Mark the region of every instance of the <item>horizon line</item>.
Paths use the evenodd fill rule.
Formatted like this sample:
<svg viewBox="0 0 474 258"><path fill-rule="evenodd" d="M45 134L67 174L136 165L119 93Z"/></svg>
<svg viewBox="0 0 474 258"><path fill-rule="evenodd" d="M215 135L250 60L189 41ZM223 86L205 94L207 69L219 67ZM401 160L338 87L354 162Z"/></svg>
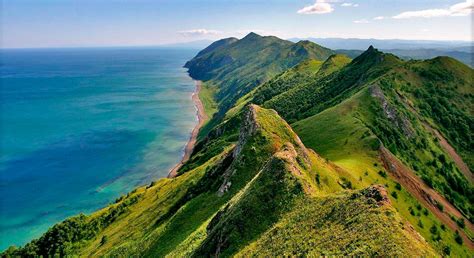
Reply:
<svg viewBox="0 0 474 258"><path fill-rule="evenodd" d="M9 50L18 49L16 50L25 49L54 49L77 48L98 48L133 47L171 47L174 45L187 44L207 41L214 42L226 38L231 38L234 36L230 36L217 39L202 39L162 44L124 45L94 45L86 46L88 45L80 46L42 46L20 47L2 47L0 44L0 50ZM342 37L322 37L310 36L308 37L298 37L282 38L282 39L291 41L296 39L300 40L317 39L325 39L358 40L371 40L390 41L397 40L402 41L441 42L446 42L444 43L453 42L474 44L474 40L463 40L457 39L453 40L431 39L412 39L390 38L387 39L383 38L364 38L350 37L346 38ZM257 33L250 32L258 35L264 37L269 36L280 37L273 35L261 35Z"/></svg>

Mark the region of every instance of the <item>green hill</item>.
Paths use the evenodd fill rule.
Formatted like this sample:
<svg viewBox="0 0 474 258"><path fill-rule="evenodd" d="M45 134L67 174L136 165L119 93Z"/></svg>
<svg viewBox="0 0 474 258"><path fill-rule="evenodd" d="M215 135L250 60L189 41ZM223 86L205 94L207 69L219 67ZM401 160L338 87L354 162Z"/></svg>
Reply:
<svg viewBox="0 0 474 258"><path fill-rule="evenodd" d="M325 160L304 146L288 124L273 111L251 105L239 115L238 140L206 162L174 179L162 179L121 198L114 204L89 216L80 215L55 226L39 239L18 250L9 250L12 255L59 255L78 254L82 256L128 256L132 255L147 256L207 256L211 255L226 256L259 252L270 252L285 242L285 235L279 236L273 245L262 244L268 241L268 232L278 231L278 227L288 228L300 234L310 236L314 230L321 229L320 240L336 238L331 245L320 243L312 254L359 254L365 251L375 254L400 255L418 254L423 255L434 255L433 251L422 238L410 230L392 208L382 187L360 191L339 192L344 188L351 189L346 178L350 173ZM312 244L296 237L291 245L280 252L293 254L309 248ZM311 214L317 215L303 224L293 222ZM362 229L359 233L346 235L353 226ZM359 210L358 219L352 217L350 211L355 208ZM329 230L325 220L330 221L337 231ZM374 239L370 236L383 234L384 238Z"/></svg>
<svg viewBox="0 0 474 258"><path fill-rule="evenodd" d="M303 41L295 43L277 38L273 36L267 36L263 37L254 33L250 33L245 37L237 41L226 41L227 43L233 42L212 50L202 55L200 54L185 64L185 67L189 68L189 72L192 77L199 80L210 81L218 85L218 90L216 94L216 99L221 105L221 110L224 111L231 107L238 98L244 95L261 83L305 60L310 58L320 60L324 60L331 55L333 51L308 41Z"/></svg>
<svg viewBox="0 0 474 258"><path fill-rule="evenodd" d="M474 230L473 152L473 86L474 70L452 58L440 57L424 61L405 61L371 47L353 60L306 41L293 43L273 37L262 37L252 33L240 40L231 38L215 42L186 64L193 78L205 81L201 94L207 112L217 112L201 130L199 139L189 160L181 167L176 178L165 178L135 190L107 207L90 215L78 215L54 226L40 238L19 249L10 248L3 255L33 256L42 255L185 257L221 256L439 256L472 257Z"/></svg>

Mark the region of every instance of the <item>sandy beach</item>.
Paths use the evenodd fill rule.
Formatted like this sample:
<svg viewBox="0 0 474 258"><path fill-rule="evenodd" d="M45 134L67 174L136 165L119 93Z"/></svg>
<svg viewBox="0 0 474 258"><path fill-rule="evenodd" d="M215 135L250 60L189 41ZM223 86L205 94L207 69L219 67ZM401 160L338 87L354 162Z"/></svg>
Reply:
<svg viewBox="0 0 474 258"><path fill-rule="evenodd" d="M194 128L191 134L190 138L185 147L185 151L183 157L179 163L177 164L169 171L168 178L173 178L177 176L177 172L186 161L188 161L192 153L194 146L196 143L198 134L200 129L208 118L205 112L204 113L204 108L202 103L199 97L199 93L201 89L201 81L196 81L196 89L192 96L193 101L197 110L196 109L196 114L198 118L198 123Z"/></svg>

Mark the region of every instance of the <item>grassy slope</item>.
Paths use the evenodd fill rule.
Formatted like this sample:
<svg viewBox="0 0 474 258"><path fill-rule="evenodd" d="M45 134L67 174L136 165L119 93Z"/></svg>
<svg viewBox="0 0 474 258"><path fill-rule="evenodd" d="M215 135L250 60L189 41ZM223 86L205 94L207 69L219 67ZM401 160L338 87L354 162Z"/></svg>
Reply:
<svg viewBox="0 0 474 258"><path fill-rule="evenodd" d="M199 97L202 103L204 108L204 112L205 112L209 120L204 122L205 123L201 129L198 134L198 140L202 140L209 132L215 125L215 120L212 120L212 118L218 111L218 105L215 99L215 95L217 91L217 86L216 86L209 82L201 84L201 90L199 94Z"/></svg>
<svg viewBox="0 0 474 258"><path fill-rule="evenodd" d="M474 70L454 59L446 57L440 57L420 62L409 62L407 65L406 78L397 78L395 87L405 95L414 105L417 112L429 121L431 125L440 130L461 155L468 165L472 173L474 169L474 132L474 122L473 118L474 112L474 92L473 87L474 79Z"/></svg>
<svg viewBox="0 0 474 258"><path fill-rule="evenodd" d="M310 150L306 149L289 125L273 111L252 105L239 114L239 136L234 145L229 145L219 154L174 179L162 179L146 187L139 188L125 198L118 201L118 206L131 198L135 199L124 212L117 215L109 224L98 230L88 238L77 237L68 240L73 247L66 243L59 243L53 238L45 238L33 244L49 246L48 243L55 243L57 248L50 248L35 254L79 254L85 256L165 256L174 257L183 255L194 256L217 254L227 256L235 254L250 245L249 250L255 250L250 246L267 233L276 223L309 236L312 229L306 226L295 229L295 225L286 221L296 211L306 211L313 202L321 204L329 200L335 200L332 194L353 186L347 184L350 173L325 160ZM387 228L392 234L379 227L367 227L355 220L354 225L364 228L364 232L369 235L380 234L381 229L389 238L390 249L381 242L381 247L389 254L399 254L405 250L417 250L417 252L433 252L422 239L415 239L415 234L400 226ZM337 250L352 250L352 244L343 241L335 243L332 247L322 246L320 250L327 253ZM382 210L374 206L370 218L380 223L387 220ZM335 232L326 229L321 238L340 238L343 231ZM87 217L86 225L114 206L112 206ZM366 250L379 243L367 240L359 244ZM295 251L306 245L301 242L295 243L287 251ZM349 209L353 203L343 201L339 202L341 209ZM75 235L75 228L65 228L63 233ZM339 215L334 217L322 212L325 217L339 220ZM408 236L415 240L408 243L403 240ZM24 254L25 250L21 249L17 254ZM231 129L226 133L235 134ZM302 207L302 202L310 205Z"/></svg>
<svg viewBox="0 0 474 258"><path fill-rule="evenodd" d="M347 65L343 63L340 69L335 68L336 72L324 77L301 84L263 103L264 107L277 110L287 121L292 122L308 117L334 105L349 97L356 92L362 87L386 72L394 65L398 64L402 61L391 55L382 54L372 47Z"/></svg>
<svg viewBox="0 0 474 258"><path fill-rule="evenodd" d="M339 193L338 195L321 198L308 198L299 201L291 211L256 241L239 252L237 256L246 257L253 255L264 256L388 256L435 256L429 245L410 231L411 226L405 223L393 208L388 205L379 206L374 199L368 198L364 195L364 191Z"/></svg>
<svg viewBox="0 0 474 258"><path fill-rule="evenodd" d="M309 59L304 61L292 68L282 73L270 80L260 85L237 101L233 108L226 113L226 116L231 116L240 111L248 103L262 104L273 99L278 99L280 95L287 96L287 92L297 92L316 81L329 75L347 65L351 60L347 56L339 54L331 55L331 56L323 62L313 59Z"/></svg>
<svg viewBox="0 0 474 258"><path fill-rule="evenodd" d="M263 37L251 32L250 34L240 40L216 49L215 50L196 57L186 64L192 77L198 79L205 81L211 80L219 86L219 90L216 95L216 97L223 112L232 107L236 100L250 91L259 84L268 80L278 74L308 58L313 59L324 60L334 53L329 49L325 48L313 43L305 41L294 43L271 36Z"/></svg>
<svg viewBox="0 0 474 258"><path fill-rule="evenodd" d="M337 165L351 172L351 179L356 182L354 186L362 188L372 184L382 184L387 186L388 192L397 192L397 198L391 197L393 205L402 217L406 218L415 228L419 233L441 252L445 246L450 246L452 254L467 255L470 251L464 246L457 245L454 240L454 232L450 229L438 230L439 234L434 235L429 230L434 224L439 229L441 222L431 213L426 211L420 203L404 189L397 189L397 183L390 177L385 177L378 172L385 171L381 164L378 150L379 140L366 125L367 117L371 111L366 108L366 104L373 101L367 88L351 98L339 104L316 115L293 124L296 131L304 143L324 157L332 161ZM441 242L433 240L438 235L442 238ZM434 138L430 144L434 145Z"/></svg>

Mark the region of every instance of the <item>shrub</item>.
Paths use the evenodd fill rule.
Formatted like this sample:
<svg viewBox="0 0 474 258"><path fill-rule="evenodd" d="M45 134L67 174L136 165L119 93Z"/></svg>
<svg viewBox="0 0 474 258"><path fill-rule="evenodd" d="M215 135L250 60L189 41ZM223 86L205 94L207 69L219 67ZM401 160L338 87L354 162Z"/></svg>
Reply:
<svg viewBox="0 0 474 258"><path fill-rule="evenodd" d="M392 198L398 199L398 197L397 192L394 191L390 194L394 197Z"/></svg>
<svg viewBox="0 0 474 258"><path fill-rule="evenodd" d="M346 178L345 177L341 177L341 186L346 189L353 189L352 182Z"/></svg>
<svg viewBox="0 0 474 258"><path fill-rule="evenodd" d="M456 220L457 225L462 228L465 228L465 222L463 218L460 218Z"/></svg>
<svg viewBox="0 0 474 258"><path fill-rule="evenodd" d="M456 229L455 235L454 233L454 238L457 244L458 243L460 245L464 244L463 243L463 240L458 231Z"/></svg>
<svg viewBox="0 0 474 258"><path fill-rule="evenodd" d="M447 245L443 247L442 251L444 255L450 255L451 251L451 250L450 246Z"/></svg>
<svg viewBox="0 0 474 258"><path fill-rule="evenodd" d="M419 220L417 225L421 228L424 228L424 226L421 220Z"/></svg>
<svg viewBox="0 0 474 258"><path fill-rule="evenodd" d="M425 207L423 210L423 214L426 216L428 216L429 212ZM444 225L443 224L443 226L444 226Z"/></svg>
<svg viewBox="0 0 474 258"><path fill-rule="evenodd" d="M100 245L104 245L107 241L108 240L106 235L104 235L101 240Z"/></svg>
<svg viewBox="0 0 474 258"><path fill-rule="evenodd" d="M397 182L395 186L396 189L400 191L401 191L402 187L401 187L400 183Z"/></svg>

